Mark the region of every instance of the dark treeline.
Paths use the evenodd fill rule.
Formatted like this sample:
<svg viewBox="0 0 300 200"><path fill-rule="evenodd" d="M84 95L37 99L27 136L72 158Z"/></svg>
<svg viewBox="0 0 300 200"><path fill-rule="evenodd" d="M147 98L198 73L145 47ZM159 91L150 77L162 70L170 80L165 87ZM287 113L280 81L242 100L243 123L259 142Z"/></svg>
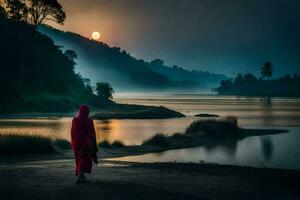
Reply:
<svg viewBox="0 0 300 200"><path fill-rule="evenodd" d="M117 47L111 47L104 43L88 39L75 33L61 31L45 26L41 26L38 30L52 38L55 42L55 43L74 50L78 53L79 57L78 62L78 70L84 72L89 72L89 77L93 83L100 81L109 82L118 91L187 91L192 90L199 91L199 89L206 89L217 86L220 81L226 78L224 75L214 74L195 70L189 71L177 66L170 67L165 65L163 61L159 59L149 62L135 58L125 51Z"/></svg>
<svg viewBox="0 0 300 200"><path fill-rule="evenodd" d="M266 73L263 69L261 74L268 78L266 81L262 78L258 78L251 74L246 74L244 75L238 74L235 78L222 81L220 86L214 90L221 95L234 95L257 96L300 96L300 75L298 74L291 75L287 75L283 77L275 79L269 79L270 74Z"/></svg>
<svg viewBox="0 0 300 200"><path fill-rule="evenodd" d="M88 103L96 107L105 105L110 102L102 97L94 95L89 87L84 84L84 79L79 75L74 72L76 53L73 51L63 51L60 47L56 46L50 38L35 31L35 26L28 23L16 20L8 19L4 10L0 5L0 65L1 69L0 78L0 88L1 92L0 105L0 113L11 112L25 112L29 111L54 112L71 111L82 102Z"/></svg>

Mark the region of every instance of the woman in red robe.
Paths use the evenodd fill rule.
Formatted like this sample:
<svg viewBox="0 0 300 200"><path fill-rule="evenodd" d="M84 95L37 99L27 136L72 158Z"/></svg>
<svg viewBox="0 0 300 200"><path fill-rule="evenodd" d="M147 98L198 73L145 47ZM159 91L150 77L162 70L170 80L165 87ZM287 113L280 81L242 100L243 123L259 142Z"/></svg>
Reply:
<svg viewBox="0 0 300 200"><path fill-rule="evenodd" d="M82 183L86 181L85 173L91 173L92 161L94 161L97 165L97 153L98 149L97 147L95 130L93 120L89 116L89 109L87 105L81 105L79 112L77 116L73 118L72 123L71 134L72 148L75 155L76 167L75 173L78 178L76 183Z"/></svg>

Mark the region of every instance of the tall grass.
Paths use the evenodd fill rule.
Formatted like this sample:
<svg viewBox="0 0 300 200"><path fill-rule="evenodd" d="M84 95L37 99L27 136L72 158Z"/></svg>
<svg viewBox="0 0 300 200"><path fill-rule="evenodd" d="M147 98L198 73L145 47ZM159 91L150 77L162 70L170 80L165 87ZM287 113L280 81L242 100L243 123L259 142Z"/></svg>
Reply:
<svg viewBox="0 0 300 200"><path fill-rule="evenodd" d="M45 137L39 136L32 136L12 135L0 135L0 154L2 155L23 154L30 153L34 154L47 153L54 153L55 149L52 143L51 139Z"/></svg>
<svg viewBox="0 0 300 200"><path fill-rule="evenodd" d="M68 140L62 139L55 139L54 141L53 139L53 144L59 148L62 149L70 149L72 148L71 144Z"/></svg>
<svg viewBox="0 0 300 200"><path fill-rule="evenodd" d="M232 116L228 116L219 119L215 119L199 120L195 121L188 127L187 128L185 132L187 134L203 134L208 136L217 137L229 137L237 135L239 130L237 119L237 118Z"/></svg>
<svg viewBox="0 0 300 200"><path fill-rule="evenodd" d="M111 143L112 148L113 147L119 147L117 148L124 147L125 146L122 141L118 140L117 140Z"/></svg>
<svg viewBox="0 0 300 200"><path fill-rule="evenodd" d="M52 153L59 152L56 150L61 149L71 149L71 145L70 142L64 139L56 139L54 140L50 138L42 136L32 135L25 135L10 134L6 135L0 135L0 155L5 155L26 154L35 154Z"/></svg>
<svg viewBox="0 0 300 200"><path fill-rule="evenodd" d="M124 143L122 141L118 140L116 140L111 143L107 140L104 140L98 143L98 145L99 148L106 148L117 147L115 148L125 147Z"/></svg>
<svg viewBox="0 0 300 200"><path fill-rule="evenodd" d="M111 147L110 143L106 140L104 140L100 142L99 141L98 146L100 148L110 148Z"/></svg>
<svg viewBox="0 0 300 200"><path fill-rule="evenodd" d="M169 146L170 144L169 140L168 140L167 136L161 133L159 133L150 138L146 140L142 143L142 145L146 145L159 146Z"/></svg>

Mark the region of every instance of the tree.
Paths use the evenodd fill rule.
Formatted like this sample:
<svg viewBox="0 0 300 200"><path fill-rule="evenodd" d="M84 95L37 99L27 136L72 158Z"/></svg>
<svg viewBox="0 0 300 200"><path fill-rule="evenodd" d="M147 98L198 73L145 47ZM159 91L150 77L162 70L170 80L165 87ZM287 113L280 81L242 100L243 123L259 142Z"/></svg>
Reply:
<svg viewBox="0 0 300 200"><path fill-rule="evenodd" d="M248 73L244 75L244 80L247 82L252 82L257 81L257 78L252 74Z"/></svg>
<svg viewBox="0 0 300 200"><path fill-rule="evenodd" d="M85 87L90 94L94 93L93 92L93 88L92 88L90 79L86 78L81 78L83 82Z"/></svg>
<svg viewBox="0 0 300 200"><path fill-rule="evenodd" d="M61 24L65 21L66 15L62 8L61 4L56 0L4 0L3 5L4 9L5 7L6 14L8 18L17 21L23 21L34 26L35 30L39 25L47 21L53 21L57 23Z"/></svg>
<svg viewBox="0 0 300 200"><path fill-rule="evenodd" d="M271 76L272 76L273 72L273 67L271 63L269 62L265 62L267 63L264 63L261 69L261 74L262 76L267 78L268 81Z"/></svg>
<svg viewBox="0 0 300 200"><path fill-rule="evenodd" d="M1 2L0 3L0 18L2 18L6 17L6 13L4 8Z"/></svg>
<svg viewBox="0 0 300 200"><path fill-rule="evenodd" d="M234 80L234 83L237 84L241 84L244 80L243 76L241 75L243 74L238 73Z"/></svg>
<svg viewBox="0 0 300 200"><path fill-rule="evenodd" d="M61 4L56 0L26 0L30 3L27 4L29 5L28 12L30 16L29 17L28 22L34 26L36 28L40 25L46 21L53 21L59 24L63 24L64 20L65 22L66 15L62 8Z"/></svg>
<svg viewBox="0 0 300 200"><path fill-rule="evenodd" d="M98 96L102 96L107 99L113 99L113 95L114 91L110 84L108 83L100 82L102 83L96 83L96 92Z"/></svg>
<svg viewBox="0 0 300 200"><path fill-rule="evenodd" d="M294 79L296 79L300 78L300 74L298 73L294 73L293 76Z"/></svg>
<svg viewBox="0 0 300 200"><path fill-rule="evenodd" d="M155 65L162 66L164 65L164 61L160 59L156 59L152 61L151 60L151 64Z"/></svg>
<svg viewBox="0 0 300 200"><path fill-rule="evenodd" d="M28 10L24 0L5 0L3 3L4 11L6 11L5 15L10 19L16 21L24 21L26 22L28 14Z"/></svg>
<svg viewBox="0 0 300 200"><path fill-rule="evenodd" d="M66 50L64 53L71 61L75 63L75 59L79 58L78 57L75 51L71 50Z"/></svg>

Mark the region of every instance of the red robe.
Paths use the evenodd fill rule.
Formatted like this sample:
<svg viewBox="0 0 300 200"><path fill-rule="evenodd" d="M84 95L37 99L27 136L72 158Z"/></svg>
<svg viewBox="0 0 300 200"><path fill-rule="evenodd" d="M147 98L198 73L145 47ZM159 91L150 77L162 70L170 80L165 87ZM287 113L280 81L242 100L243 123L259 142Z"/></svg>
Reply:
<svg viewBox="0 0 300 200"><path fill-rule="evenodd" d="M75 175L79 175L81 173L91 173L92 163L92 159L96 163L97 163L97 159L96 154L97 150L96 139L94 124L92 119L88 117L89 113L89 108L85 105L81 105L79 113L77 117L73 118L72 123L71 134L72 148L75 155L76 165Z"/></svg>

